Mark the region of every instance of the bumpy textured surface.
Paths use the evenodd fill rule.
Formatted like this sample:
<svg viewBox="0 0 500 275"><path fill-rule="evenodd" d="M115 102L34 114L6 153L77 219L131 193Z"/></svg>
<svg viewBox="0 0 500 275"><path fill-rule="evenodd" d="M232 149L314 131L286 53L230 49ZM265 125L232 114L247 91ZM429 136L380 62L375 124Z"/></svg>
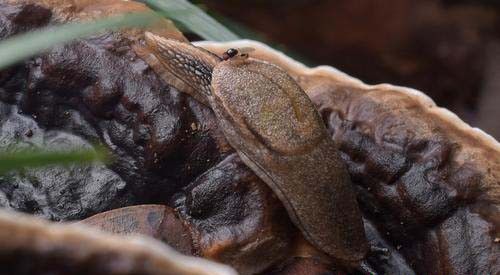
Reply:
<svg viewBox="0 0 500 275"><path fill-rule="evenodd" d="M287 233L278 229L290 222L271 191L243 165L223 138L209 109L167 85L131 48L139 37L117 32L94 37L56 48L41 56L0 72L0 115L2 148L17 141L26 146L80 147L96 142L109 146L117 161L108 167L100 166L82 168L30 170L3 176L0 188L0 205L58 220L79 219L108 209L142 203L168 203L177 209L189 228L198 254L230 263L245 271L256 267L254 257L275 251L274 260L257 267L285 274L302 274L308 270L335 270L321 261L303 260L318 252L305 252ZM281 65L308 91L340 149L359 192L359 197L367 224L367 234L372 244L384 244L394 251L388 264L380 263L376 267L389 273L450 274L499 274L498 212L500 160L490 141L458 123L457 119L426 108L433 104L421 95L415 96L387 86L367 86L341 75L312 75L280 62L280 57L271 52L261 56ZM55 15L48 9L33 5L0 5L0 34L1 38L64 18L62 10ZM269 236L279 246L255 245L259 236ZM292 247L286 254L282 249L291 243ZM23 263L23 257L15 257L15 263ZM252 56L259 57L259 50Z"/></svg>
<svg viewBox="0 0 500 275"><path fill-rule="evenodd" d="M0 72L1 126L0 142L4 148L20 142L25 146L74 147L91 146L90 143L102 143L111 149L116 160L110 167L97 166L93 167L62 169L57 168L30 170L20 173L13 173L3 177L0 189L0 203L5 206L32 213L36 213L55 220L79 219L104 210L143 202L154 203L166 203L171 195L220 159L224 144L218 147L217 134L210 134L216 130L212 114L203 106L161 82L142 59L138 58L130 48L131 41L117 32L94 37L65 46L57 47L40 57ZM51 21L51 11L35 5L2 5L0 9L1 35L5 37L33 27L38 27Z"/></svg>
<svg viewBox="0 0 500 275"><path fill-rule="evenodd" d="M411 124L406 116L389 118L383 107L369 100L362 100L363 108L352 94L345 106L337 100L336 109L332 110L329 99L334 100L329 94L316 97L319 109L330 127L332 135L339 145L354 181L362 188L360 200L365 213L382 226L383 230L414 266L418 274L466 274L470 273L485 274L499 269L495 257L498 253L498 244L493 242L489 230L495 230L495 223L489 224L481 218L481 214L486 214L486 218L490 218L487 213L476 212L472 204L481 193L480 186L483 175L470 163L457 163L451 160L454 145L447 138L438 135L427 138L409 138L411 132L398 129L398 125ZM420 129L427 126L417 121L413 129ZM433 259L433 263L419 264L419 259L427 261ZM342 97L342 87L337 91L336 96ZM371 133L375 133L379 140L374 139ZM375 96L375 101L382 96ZM372 123L365 123L368 118Z"/></svg>

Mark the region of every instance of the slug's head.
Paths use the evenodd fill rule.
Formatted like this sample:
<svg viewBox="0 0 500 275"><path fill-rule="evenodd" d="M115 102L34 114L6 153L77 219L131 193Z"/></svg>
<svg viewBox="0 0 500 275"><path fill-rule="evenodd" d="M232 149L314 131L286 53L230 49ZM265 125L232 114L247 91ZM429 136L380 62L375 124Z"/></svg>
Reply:
<svg viewBox="0 0 500 275"><path fill-rule="evenodd" d="M227 50L227 51L223 53L222 58L222 60L226 61L227 60L238 57L243 58L248 58L250 52L254 51L254 48L248 47L245 47L241 48L237 48L239 49L231 48Z"/></svg>

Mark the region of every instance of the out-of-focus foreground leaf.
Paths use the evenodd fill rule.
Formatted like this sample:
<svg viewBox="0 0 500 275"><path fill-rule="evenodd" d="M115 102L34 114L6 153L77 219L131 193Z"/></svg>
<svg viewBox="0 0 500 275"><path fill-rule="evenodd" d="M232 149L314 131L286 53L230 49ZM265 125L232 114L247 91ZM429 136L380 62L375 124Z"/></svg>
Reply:
<svg viewBox="0 0 500 275"><path fill-rule="evenodd" d="M142 2L170 19L181 23L185 27L206 40L221 41L237 40L239 37L207 14L199 8L185 0L138 0L138 2Z"/></svg>

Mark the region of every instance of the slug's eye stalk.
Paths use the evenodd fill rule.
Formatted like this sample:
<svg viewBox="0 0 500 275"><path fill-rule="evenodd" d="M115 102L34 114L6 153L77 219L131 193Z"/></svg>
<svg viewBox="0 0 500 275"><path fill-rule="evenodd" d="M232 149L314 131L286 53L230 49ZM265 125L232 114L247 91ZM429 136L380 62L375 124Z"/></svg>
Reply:
<svg viewBox="0 0 500 275"><path fill-rule="evenodd" d="M223 60L227 60L237 55L238 55L239 51L237 49L231 48L229 49L225 52L224 53L222 57Z"/></svg>
<svg viewBox="0 0 500 275"><path fill-rule="evenodd" d="M249 57L249 53L254 51L255 49L251 47L243 47L238 49L239 51L240 56L244 58L248 58Z"/></svg>

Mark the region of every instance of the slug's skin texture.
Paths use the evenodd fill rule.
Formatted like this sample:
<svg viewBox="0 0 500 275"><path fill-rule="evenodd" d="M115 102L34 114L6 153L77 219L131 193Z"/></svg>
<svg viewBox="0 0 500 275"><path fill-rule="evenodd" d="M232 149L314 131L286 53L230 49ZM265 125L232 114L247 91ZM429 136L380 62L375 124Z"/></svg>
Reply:
<svg viewBox="0 0 500 275"><path fill-rule="evenodd" d="M307 240L322 251L349 266L358 266L369 251L360 211L348 173L320 117L309 98L293 79L284 71L273 65L248 58L237 57L222 61L194 46L185 43L175 42L150 34L146 34L146 40L154 58L169 72L168 81L173 77L194 81L176 81L187 85L179 88L182 92L185 88L196 93L194 97L212 108L228 141L236 150L245 164L251 168L273 191L281 200L294 224L301 230ZM199 75L196 69L201 66L211 73ZM207 90L206 81L210 77L211 89Z"/></svg>
<svg viewBox="0 0 500 275"><path fill-rule="evenodd" d="M347 170L342 162L332 141L327 134L325 126L309 99L299 86L282 70L272 65L248 59L232 59L220 63L214 68L212 82L213 96L209 98L210 104L229 143L235 148L242 159L256 174L268 184L284 204L292 220L301 230L306 238L314 245L335 258L347 261L359 261L364 258L368 249L360 212Z"/></svg>

